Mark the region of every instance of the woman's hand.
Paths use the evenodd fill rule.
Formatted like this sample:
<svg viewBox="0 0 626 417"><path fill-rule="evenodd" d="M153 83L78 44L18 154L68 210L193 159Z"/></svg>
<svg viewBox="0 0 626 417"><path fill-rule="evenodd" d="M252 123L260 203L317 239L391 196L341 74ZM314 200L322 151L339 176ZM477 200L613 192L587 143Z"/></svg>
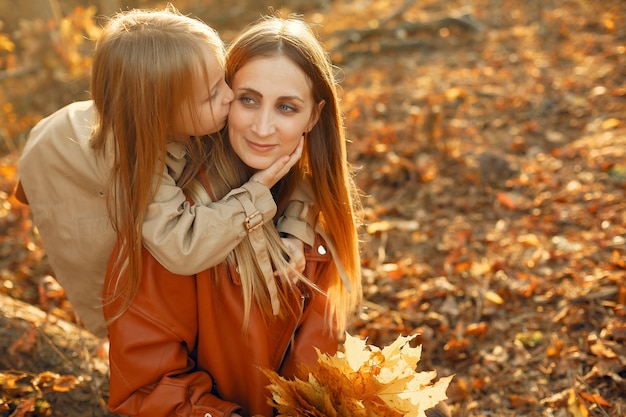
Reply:
<svg viewBox="0 0 626 417"><path fill-rule="evenodd" d="M296 164L301 157L304 145L304 140L302 137L300 141L292 154L283 156L276 161L269 167L261 171L255 173L249 180L259 182L265 185L269 188L272 188L283 176L287 174L292 167Z"/></svg>

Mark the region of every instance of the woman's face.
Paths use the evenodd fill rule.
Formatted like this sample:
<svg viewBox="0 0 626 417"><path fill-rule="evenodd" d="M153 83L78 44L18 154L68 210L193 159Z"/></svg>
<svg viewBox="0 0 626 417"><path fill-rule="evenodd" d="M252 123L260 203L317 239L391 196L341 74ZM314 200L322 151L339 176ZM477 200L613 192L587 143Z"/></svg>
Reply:
<svg viewBox="0 0 626 417"><path fill-rule="evenodd" d="M233 92L225 81L225 70L216 58L214 51L208 49L205 58L206 62L204 64L207 71L206 78L203 70L197 71L194 85L198 87L190 101L183 104L182 110L176 121L177 135L182 136L201 136L217 132L225 126L229 111L230 105L234 97Z"/></svg>
<svg viewBox="0 0 626 417"><path fill-rule="evenodd" d="M282 156L291 154L297 146L304 132L311 130L317 121L323 103L315 104L310 84L304 72L293 62L285 56L255 57L236 72L231 83L235 98L231 105L228 121L229 140L234 150L244 163L256 170L265 169Z"/></svg>

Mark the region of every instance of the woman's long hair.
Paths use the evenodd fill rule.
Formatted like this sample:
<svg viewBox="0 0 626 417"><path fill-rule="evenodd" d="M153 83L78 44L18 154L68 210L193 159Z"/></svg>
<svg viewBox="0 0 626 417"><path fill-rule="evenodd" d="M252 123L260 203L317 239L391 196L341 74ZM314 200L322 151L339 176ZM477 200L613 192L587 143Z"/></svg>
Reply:
<svg viewBox="0 0 626 417"><path fill-rule="evenodd" d="M191 101L200 86L194 85L197 76L209 78L205 62L207 54L214 54L218 63L224 65L225 48L216 31L199 20L184 16L170 5L164 11L133 10L117 14L108 22L96 44L93 60L91 93L97 113L97 124L93 133L92 147L112 159L112 172L107 200L113 225L118 235L119 253L111 273L118 315L124 311L136 293L141 278L142 252L142 226L147 208L159 187L164 170L168 143L181 140L188 148L189 162L188 177L192 177L206 158L199 138L177 138L173 129L182 111L192 108ZM123 271L127 278L119 280Z"/></svg>
<svg viewBox="0 0 626 417"><path fill-rule="evenodd" d="M272 190L279 209L279 216L292 191L308 177L312 186L315 202L320 209L318 224L336 250L336 263L342 267L349 280L350 288L346 288L340 276L340 271L335 264L329 272L331 276L331 284L328 290L327 319L329 327L343 333L350 315L361 301L362 291L358 233L359 216L361 212L360 202L347 159L345 130L340 109L334 69L323 46L309 26L299 19L291 18L267 17L251 26L232 42L227 52L226 69L226 82L231 82L235 73L252 59L260 57L286 56L301 68L309 79L315 103L324 102L318 122L305 137L305 147L301 160ZM244 298L248 307L252 298L267 311L269 303L262 276L253 273L245 274L251 277L247 280L242 269L242 283L250 281L244 289ZM278 234L272 228L264 227L265 235L270 241L270 247L277 247ZM241 244L236 257L254 258L250 248L243 250ZM279 256L275 255L272 260L280 262ZM243 263L239 258L240 270ZM271 250L277 254L280 250Z"/></svg>

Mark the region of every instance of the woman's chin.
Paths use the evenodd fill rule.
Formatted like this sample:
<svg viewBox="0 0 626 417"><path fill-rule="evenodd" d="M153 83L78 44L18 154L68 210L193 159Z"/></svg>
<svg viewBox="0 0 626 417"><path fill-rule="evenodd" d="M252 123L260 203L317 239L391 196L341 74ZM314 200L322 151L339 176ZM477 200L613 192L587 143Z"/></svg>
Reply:
<svg viewBox="0 0 626 417"><path fill-rule="evenodd" d="M260 165L258 166L252 166L251 168L256 172L262 171L270 167L266 165Z"/></svg>
<svg viewBox="0 0 626 417"><path fill-rule="evenodd" d="M245 160L244 163L255 171L259 171L264 170L270 167L271 163L266 161L256 160Z"/></svg>

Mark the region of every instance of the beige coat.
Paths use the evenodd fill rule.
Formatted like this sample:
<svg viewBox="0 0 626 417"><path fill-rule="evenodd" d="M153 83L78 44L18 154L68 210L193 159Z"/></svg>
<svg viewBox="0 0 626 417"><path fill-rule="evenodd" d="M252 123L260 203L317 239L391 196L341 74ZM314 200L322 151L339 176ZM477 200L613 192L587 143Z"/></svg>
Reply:
<svg viewBox="0 0 626 417"><path fill-rule="evenodd" d="M63 286L74 309L86 327L97 336L106 336L106 329L101 306L103 284L107 265L117 238L110 221L106 202L107 182L110 171L110 158L98 156L89 145L95 113L91 100L70 104L39 122L32 130L19 162L19 183L17 195L30 205L32 215L57 280ZM144 245L156 259L174 274L191 275L220 263L247 233L244 222L252 209L261 212L263 222L271 221L276 213L276 205L268 188L258 182L249 182L231 192L221 200L207 205L191 206L175 183L185 164L184 149L178 144L169 144L168 149L167 167L154 200L149 206L143 228ZM296 214L283 223L283 230L312 245L313 230ZM307 207L307 202L300 202L300 206Z"/></svg>

